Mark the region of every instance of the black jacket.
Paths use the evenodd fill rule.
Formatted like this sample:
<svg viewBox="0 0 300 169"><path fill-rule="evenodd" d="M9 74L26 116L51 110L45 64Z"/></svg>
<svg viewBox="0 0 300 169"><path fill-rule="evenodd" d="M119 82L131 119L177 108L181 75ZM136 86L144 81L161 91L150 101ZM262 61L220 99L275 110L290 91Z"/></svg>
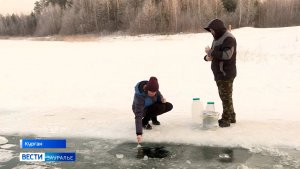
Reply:
<svg viewBox="0 0 300 169"><path fill-rule="evenodd" d="M144 111L146 107L150 106L155 103L161 103L161 98L163 98L162 93L161 95L160 91L157 91L156 95L152 97L148 96L147 91L144 91L143 87L149 82L147 81L142 81L138 83L137 83L135 87L135 91L134 98L132 106L132 109L135 115L136 133L137 135L141 135L143 134L142 127L142 119L145 115L145 113Z"/></svg>
<svg viewBox="0 0 300 169"><path fill-rule="evenodd" d="M228 80L232 78L235 78L237 73L236 64L236 49L237 45L235 37L229 32L226 29L223 22L217 19L211 21L205 29L209 31L211 31L208 29L213 29L215 33L214 38L211 49L208 54L209 55L213 57L212 63L211 64L211 68L213 72L215 81L216 80ZM204 60L208 61L207 60L205 55Z"/></svg>

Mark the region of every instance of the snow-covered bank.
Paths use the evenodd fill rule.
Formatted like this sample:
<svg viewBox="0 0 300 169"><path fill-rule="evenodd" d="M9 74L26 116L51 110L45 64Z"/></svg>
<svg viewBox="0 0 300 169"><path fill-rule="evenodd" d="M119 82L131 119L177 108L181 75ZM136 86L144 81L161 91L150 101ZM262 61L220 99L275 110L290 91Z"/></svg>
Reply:
<svg viewBox="0 0 300 169"><path fill-rule="evenodd" d="M199 97L204 101L215 101L217 111L221 111L221 103L209 64L203 60L205 46L210 45L213 37L208 33L164 36L120 37L102 39L98 41L81 43L16 40L0 40L0 101L0 134L36 134L40 136L83 136L130 140L135 141L134 119L131 107L134 86L138 81L147 79L152 75L157 76L160 84L160 89L167 100L173 103L174 108L171 112L159 117L162 125L144 133L144 141L162 141L209 145L254 147L259 146L285 146L300 149L299 123L300 87L300 27L262 29L244 28L233 31L238 43L238 76L234 83L234 104L237 115L238 123L229 128L212 131L204 131L191 124L191 103L193 97Z"/></svg>

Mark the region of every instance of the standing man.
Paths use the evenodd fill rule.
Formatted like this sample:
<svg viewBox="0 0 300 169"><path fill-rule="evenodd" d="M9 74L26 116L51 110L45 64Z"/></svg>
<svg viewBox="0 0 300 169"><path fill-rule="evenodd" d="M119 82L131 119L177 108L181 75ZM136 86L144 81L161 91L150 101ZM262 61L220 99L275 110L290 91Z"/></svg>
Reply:
<svg viewBox="0 0 300 169"><path fill-rule="evenodd" d="M151 130L153 128L152 127L149 123L150 120L152 120L152 124L155 125L160 125L160 123L157 119L157 116L172 110L173 106L170 102L166 102L166 100L162 95L159 90L159 86L158 81L156 77L150 77L149 81L142 81L138 83L135 87L135 91L132 109L135 115L135 121L136 129L137 141L139 144L142 140L143 128L147 130Z"/></svg>
<svg viewBox="0 0 300 169"><path fill-rule="evenodd" d="M206 46L205 51L207 55L204 58L205 61L211 61L211 68L213 72L214 76L214 81L215 79L217 85L220 98L222 100L223 110L222 117L219 121L219 127L229 127L231 123L236 123L236 115L234 111L232 96L233 88L233 82L235 77L237 73L236 64L236 49L237 45L235 37L229 32L227 30L223 22L219 19L215 19L210 21L207 27L203 28L208 31L213 35L214 39L211 48Z"/></svg>

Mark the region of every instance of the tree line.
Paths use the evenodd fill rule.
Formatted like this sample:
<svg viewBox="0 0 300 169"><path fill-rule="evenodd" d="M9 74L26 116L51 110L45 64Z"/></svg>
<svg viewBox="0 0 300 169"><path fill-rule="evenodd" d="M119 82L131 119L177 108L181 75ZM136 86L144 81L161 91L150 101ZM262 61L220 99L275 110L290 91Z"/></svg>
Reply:
<svg viewBox="0 0 300 169"><path fill-rule="evenodd" d="M203 27L212 19L218 18L229 24L234 28L249 26L254 27L272 27L295 26L300 24L300 0L197 0L39 0L34 3L33 10L30 15L0 15L0 35L5 36L40 36L55 35L59 34L64 35L89 34L106 34L119 33L135 35L152 33L159 34L171 34L185 32L201 32Z"/></svg>

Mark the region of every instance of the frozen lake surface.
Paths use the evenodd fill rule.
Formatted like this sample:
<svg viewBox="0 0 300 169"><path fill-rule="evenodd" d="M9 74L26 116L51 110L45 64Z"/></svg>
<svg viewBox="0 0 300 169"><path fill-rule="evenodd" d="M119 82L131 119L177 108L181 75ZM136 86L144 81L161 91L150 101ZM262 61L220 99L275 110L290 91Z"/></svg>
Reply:
<svg viewBox="0 0 300 169"><path fill-rule="evenodd" d="M210 45L213 39L210 33L167 35L152 35L109 37L100 37L96 41L80 42L37 41L28 38L21 40L0 40L0 167L5 168L41 169L46 168L153 168L169 169L182 168L237 168L242 169L265 168L280 169L299 168L300 132L300 79L300 26L281 28L243 28L231 30L238 42L237 53L238 74L234 82L233 96L237 122L228 128L219 128L214 131L201 130L199 123L193 124L191 113L192 98L200 97L204 104L208 101L215 101L216 112L222 112L222 105L209 63L203 60L205 46ZM135 84L142 80L148 80L150 76L155 76L159 79L160 90L165 98L175 106L173 110L159 117L160 126L153 126L153 130L143 132L143 149L136 149L136 141L134 115L131 108ZM19 139L24 136L31 136L53 138L68 138L68 151L76 151L78 159L76 163L29 163L19 162Z"/></svg>

